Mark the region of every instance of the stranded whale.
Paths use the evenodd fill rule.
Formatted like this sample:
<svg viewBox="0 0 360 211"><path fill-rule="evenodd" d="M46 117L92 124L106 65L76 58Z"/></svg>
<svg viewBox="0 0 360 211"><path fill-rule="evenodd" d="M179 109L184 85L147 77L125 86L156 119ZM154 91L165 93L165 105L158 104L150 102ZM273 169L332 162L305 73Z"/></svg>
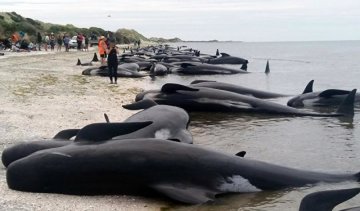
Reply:
<svg viewBox="0 0 360 211"><path fill-rule="evenodd" d="M360 173L333 174L296 169L244 158L234 155L229 155L194 145L156 139L128 139L125 140L83 143L76 143L61 147L39 151L12 163L8 167L6 177L9 188L20 191L77 194L126 194L141 195L149 193L160 193L174 200L186 203L196 204L214 200L215 196L225 193L254 192L264 190L277 190L292 187L299 187L314 184L321 182L332 183L347 181L359 181Z"/></svg>

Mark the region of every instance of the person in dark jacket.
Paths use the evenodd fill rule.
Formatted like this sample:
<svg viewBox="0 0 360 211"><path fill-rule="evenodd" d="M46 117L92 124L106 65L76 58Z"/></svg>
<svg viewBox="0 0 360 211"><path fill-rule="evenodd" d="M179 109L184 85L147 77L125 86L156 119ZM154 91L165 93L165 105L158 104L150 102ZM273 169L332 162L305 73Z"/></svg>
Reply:
<svg viewBox="0 0 360 211"><path fill-rule="evenodd" d="M119 64L117 56L119 53L118 49L115 45L115 43L110 43L110 47L108 51L107 63L108 63L109 74L110 80L110 84L113 84L113 77L114 79L114 83L117 84L117 74L118 64Z"/></svg>
<svg viewBox="0 0 360 211"><path fill-rule="evenodd" d="M42 37L40 32L38 32L37 35L37 40L38 50L41 51Z"/></svg>

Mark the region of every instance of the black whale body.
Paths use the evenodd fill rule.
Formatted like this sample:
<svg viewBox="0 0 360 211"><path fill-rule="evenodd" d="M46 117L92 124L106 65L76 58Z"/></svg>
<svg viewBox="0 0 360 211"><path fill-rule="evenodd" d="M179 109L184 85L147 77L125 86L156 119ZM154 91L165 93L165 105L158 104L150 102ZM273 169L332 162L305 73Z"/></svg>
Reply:
<svg viewBox="0 0 360 211"><path fill-rule="evenodd" d="M146 121L138 122L132 121L134 122L118 123L96 123L88 125L81 129L71 129L63 130L56 134L53 139L42 140L38 141L27 141L21 142L6 148L4 150L2 153L2 164L6 167L16 160L20 159L38 151L46 149L61 147L73 143L73 141L67 140L74 136L76 142L87 141L101 141L108 140L114 137L126 134L130 134L136 131L148 126L153 123L150 121ZM133 136L133 139L140 136Z"/></svg>
<svg viewBox="0 0 360 211"><path fill-rule="evenodd" d="M292 107L296 107L319 106L332 106L341 104L341 103L347 96L351 91L349 90L333 89L329 89L321 91L314 92L313 89L313 84L314 80L311 80L308 84L304 90L302 94L295 96L288 101L287 105ZM360 94L356 93L354 101L355 105L360 105Z"/></svg>
<svg viewBox="0 0 360 211"><path fill-rule="evenodd" d="M194 145L156 139L125 140L83 143L76 143L61 147L39 151L12 163L8 167L6 177L9 188L21 191L78 194L131 194L140 195L154 191L180 202L196 204L213 200L216 195L224 193L241 192L251 192L263 190L276 190L293 187L299 187L321 182L330 183L349 181L359 181L360 174L332 174L295 169L217 152Z"/></svg>
<svg viewBox="0 0 360 211"><path fill-rule="evenodd" d="M83 69L82 75L91 75L104 76L109 76L109 71L107 66L104 66L100 67L91 67L84 70ZM135 71L119 67L117 71L117 76L120 77L139 78L144 77L149 75L145 74Z"/></svg>
<svg viewBox="0 0 360 211"><path fill-rule="evenodd" d="M236 112L259 113L264 113L277 115L298 116L347 116L352 117L354 114L354 108L353 101L356 90L353 90L344 101L337 111L336 113L322 113L308 112L261 99L240 94L228 91L204 87L185 86L180 84L168 83L162 86L161 90L151 90L140 93L136 96L135 100L140 101L143 99L151 99L159 104L177 106L182 108L189 112L193 111L220 112Z"/></svg>
<svg viewBox="0 0 360 211"><path fill-rule="evenodd" d="M198 80L194 80L196 81L191 82L191 86L196 87L205 87L222 90L228 91L240 94L252 96L258 98L264 99L273 98L284 97L288 96L288 95L277 93L270 92L259 90L249 88L241 86L228 83L219 82L215 81Z"/></svg>
<svg viewBox="0 0 360 211"><path fill-rule="evenodd" d="M186 75L204 75L223 74L232 74L247 73L249 72L240 69L236 69L228 67L217 65L209 64L194 62L179 62L181 63L176 63L174 64L178 66L171 69L171 73L176 73Z"/></svg>
<svg viewBox="0 0 360 211"><path fill-rule="evenodd" d="M222 56L217 58L211 59L206 63L213 64L248 64L248 60L238 57L227 55L229 54L222 53L221 52Z"/></svg>
<svg viewBox="0 0 360 211"><path fill-rule="evenodd" d="M64 146L72 143L73 142L68 140L75 135L75 142L92 141L94 142L99 141L109 140L114 138L118 139L151 138L158 138L192 144L193 140L191 133L187 129L190 121L189 116L184 110L178 107L163 105L157 105L152 101L148 101L144 104L138 105L134 108L134 106L125 105L123 106L133 109L145 109L144 110L132 115L123 122L117 123L96 123L90 124L80 129L70 129L59 131L52 140L47 140L27 142L22 142L6 148L2 154L2 161L5 167L16 160L20 159L40 150Z"/></svg>

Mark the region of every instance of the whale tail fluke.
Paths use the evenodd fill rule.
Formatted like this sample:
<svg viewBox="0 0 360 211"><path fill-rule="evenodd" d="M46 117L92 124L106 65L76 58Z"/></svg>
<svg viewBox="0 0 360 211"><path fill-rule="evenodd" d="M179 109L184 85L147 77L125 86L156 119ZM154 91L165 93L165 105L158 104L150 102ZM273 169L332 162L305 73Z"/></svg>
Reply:
<svg viewBox="0 0 360 211"><path fill-rule="evenodd" d="M344 100L339 107L336 113L343 114L345 116L351 117L354 116L354 105L355 95L357 90L355 89L353 89Z"/></svg>
<svg viewBox="0 0 360 211"><path fill-rule="evenodd" d="M267 60L265 71L266 74L269 74L270 72L269 64L269 60Z"/></svg>
<svg viewBox="0 0 360 211"><path fill-rule="evenodd" d="M79 58L78 59L76 66L77 65L81 65L81 62Z"/></svg>

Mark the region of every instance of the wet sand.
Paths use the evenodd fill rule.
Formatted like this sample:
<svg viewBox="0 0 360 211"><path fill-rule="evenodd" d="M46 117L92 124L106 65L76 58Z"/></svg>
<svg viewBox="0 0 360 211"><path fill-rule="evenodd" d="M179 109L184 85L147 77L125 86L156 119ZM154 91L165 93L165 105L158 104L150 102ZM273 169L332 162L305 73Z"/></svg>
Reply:
<svg viewBox="0 0 360 211"><path fill-rule="evenodd" d="M5 52L5 56L0 56L0 152L12 144L26 140L35 140L51 138L60 130L71 128L80 128L91 123L105 121L103 114L107 113L111 121L121 121L136 112L123 109L121 105L133 102L136 93L148 88L150 78L135 79L127 78L119 78L117 85L109 84L108 77L91 76L82 76L81 71L88 67L76 66L78 57L84 63L92 60L95 50L91 48L89 52L78 52L74 50L70 52L23 52L19 53ZM77 196L57 194L29 193L10 190L7 186L6 179L6 170L1 164L0 171L0 210L114 210L159 210L167 205L165 201L140 197L126 196ZM98 61L93 65L99 65Z"/></svg>

